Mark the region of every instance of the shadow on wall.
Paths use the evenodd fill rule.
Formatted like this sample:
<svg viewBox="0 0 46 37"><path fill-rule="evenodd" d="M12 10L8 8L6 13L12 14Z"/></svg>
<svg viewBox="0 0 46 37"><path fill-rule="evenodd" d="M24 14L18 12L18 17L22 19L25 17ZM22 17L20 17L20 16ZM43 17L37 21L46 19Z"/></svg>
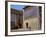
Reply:
<svg viewBox="0 0 46 37"><path fill-rule="evenodd" d="M22 28L23 20L23 12L19 10L13 9L11 9L11 29L17 29Z"/></svg>

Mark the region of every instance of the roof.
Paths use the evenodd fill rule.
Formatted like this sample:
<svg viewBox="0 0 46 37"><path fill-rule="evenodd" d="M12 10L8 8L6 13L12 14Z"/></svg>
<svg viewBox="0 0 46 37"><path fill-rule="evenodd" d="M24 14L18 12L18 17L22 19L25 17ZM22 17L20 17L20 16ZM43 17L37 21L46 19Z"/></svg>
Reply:
<svg viewBox="0 0 46 37"><path fill-rule="evenodd" d="M22 9L25 9L29 7L33 7L31 6L26 6Z"/></svg>
<svg viewBox="0 0 46 37"><path fill-rule="evenodd" d="M20 15L18 14L22 15L24 13L22 11L14 9L11 8L11 14L13 14Z"/></svg>

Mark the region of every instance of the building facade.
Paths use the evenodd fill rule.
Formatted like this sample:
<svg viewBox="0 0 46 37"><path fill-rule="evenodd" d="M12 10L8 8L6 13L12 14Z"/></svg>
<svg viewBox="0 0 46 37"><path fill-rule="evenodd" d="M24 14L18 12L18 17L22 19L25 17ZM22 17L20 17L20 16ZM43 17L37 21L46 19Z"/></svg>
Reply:
<svg viewBox="0 0 46 37"><path fill-rule="evenodd" d="M40 21L39 16L40 18L39 13L39 7L36 6L32 7L34 6L30 7L32 6L26 6L24 9L24 19L23 23L24 21L23 28L26 29L35 30L39 30L40 28L40 22L39 19Z"/></svg>

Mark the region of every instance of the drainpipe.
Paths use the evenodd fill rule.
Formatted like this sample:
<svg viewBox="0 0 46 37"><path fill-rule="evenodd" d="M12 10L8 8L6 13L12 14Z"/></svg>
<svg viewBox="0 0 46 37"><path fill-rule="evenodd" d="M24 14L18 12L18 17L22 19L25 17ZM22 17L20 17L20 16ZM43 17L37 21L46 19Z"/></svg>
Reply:
<svg viewBox="0 0 46 37"><path fill-rule="evenodd" d="M26 26L24 20L24 8L23 10L23 29L26 30Z"/></svg>
<svg viewBox="0 0 46 37"><path fill-rule="evenodd" d="M24 28L24 9L22 9L23 13L23 30Z"/></svg>

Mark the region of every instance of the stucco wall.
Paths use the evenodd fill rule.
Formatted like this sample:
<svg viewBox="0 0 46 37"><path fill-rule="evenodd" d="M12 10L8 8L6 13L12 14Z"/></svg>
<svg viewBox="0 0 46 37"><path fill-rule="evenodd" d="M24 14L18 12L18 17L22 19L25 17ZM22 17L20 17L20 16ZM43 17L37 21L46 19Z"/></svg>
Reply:
<svg viewBox="0 0 46 37"><path fill-rule="evenodd" d="M24 20L24 23L23 28L26 29L26 22L28 22L28 27L30 27L32 31L33 30L38 30L39 25L40 26L38 17L33 17L35 18L29 18L31 19Z"/></svg>

